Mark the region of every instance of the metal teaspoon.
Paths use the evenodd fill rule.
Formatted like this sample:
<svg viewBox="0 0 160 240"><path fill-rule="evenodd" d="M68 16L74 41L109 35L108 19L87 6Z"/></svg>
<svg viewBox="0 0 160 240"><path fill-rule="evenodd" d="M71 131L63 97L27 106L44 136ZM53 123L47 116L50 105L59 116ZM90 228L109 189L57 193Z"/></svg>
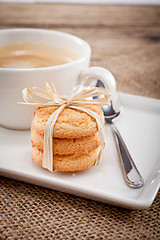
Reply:
<svg viewBox="0 0 160 240"><path fill-rule="evenodd" d="M134 188L139 188L143 186L144 182L144 181L133 160L120 134L120 133L117 128L113 122L114 119L120 114L121 110L120 104L119 102L117 103L118 100L116 99L113 104L112 99L111 101L111 105L109 106L103 106L102 109L104 113L105 121L110 124L110 125L112 128L112 132L113 132L116 143L119 156L120 164L121 166L124 179L128 186ZM97 87L104 87L104 84L99 80L98 79L96 86ZM113 105L117 105L118 106L117 110L114 109Z"/></svg>

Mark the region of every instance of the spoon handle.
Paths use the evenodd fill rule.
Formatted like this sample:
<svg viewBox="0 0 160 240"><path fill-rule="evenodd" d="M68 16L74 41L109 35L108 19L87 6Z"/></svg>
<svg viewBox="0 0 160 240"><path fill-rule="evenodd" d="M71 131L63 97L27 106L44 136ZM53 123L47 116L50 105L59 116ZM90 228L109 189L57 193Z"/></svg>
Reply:
<svg viewBox="0 0 160 240"><path fill-rule="evenodd" d="M114 124L112 122L111 124L114 134L116 142L119 155L119 157L123 173L124 178L128 186L135 188L139 188L143 186L144 182L144 181L135 164L120 134L118 130Z"/></svg>

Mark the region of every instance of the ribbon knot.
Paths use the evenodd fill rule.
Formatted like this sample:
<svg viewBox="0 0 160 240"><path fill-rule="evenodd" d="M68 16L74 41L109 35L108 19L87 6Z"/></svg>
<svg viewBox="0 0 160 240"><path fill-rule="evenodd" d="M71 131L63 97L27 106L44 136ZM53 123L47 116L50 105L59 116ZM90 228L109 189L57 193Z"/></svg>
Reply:
<svg viewBox="0 0 160 240"><path fill-rule="evenodd" d="M66 102L66 106L69 106L71 104L72 100L70 97L67 97Z"/></svg>
<svg viewBox="0 0 160 240"><path fill-rule="evenodd" d="M42 166L50 171L54 171L53 166L53 142L52 140L54 127L56 122L59 115L63 110L66 106L86 113L92 117L96 120L99 135L100 145L100 153L97 160L95 164L99 164L105 145L105 137L104 133L103 126L100 115L82 106L89 105L93 105L102 106L110 103L110 93L108 89L100 88L95 87L81 90L70 97L59 96L56 90L54 84L52 84L52 89L48 83L45 83L45 89L40 88L36 87L23 89L22 92L23 98L25 102L22 104L26 104L33 105L38 107L51 106L58 106L58 109L51 114L46 124L44 134L44 142L43 157ZM92 97L99 97L95 99Z"/></svg>

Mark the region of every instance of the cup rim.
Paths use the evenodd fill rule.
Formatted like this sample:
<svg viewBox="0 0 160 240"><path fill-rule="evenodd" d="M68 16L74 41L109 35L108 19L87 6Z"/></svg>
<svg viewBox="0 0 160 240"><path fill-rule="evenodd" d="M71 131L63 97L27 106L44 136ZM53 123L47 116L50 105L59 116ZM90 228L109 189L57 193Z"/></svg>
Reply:
<svg viewBox="0 0 160 240"><path fill-rule="evenodd" d="M15 28L11 29L4 29L0 30L0 34L2 32L18 32L22 31L27 32L27 31L34 32L43 32L41 31L47 32L59 34L65 36L72 38L76 41L79 42L85 46L83 47L87 49L87 50L81 57L71 62L54 66L39 68L0 68L0 71L7 72L17 72L40 71L44 71L54 69L59 69L63 68L63 69L74 65L82 62L87 58L91 56L91 48L89 44L84 40L83 39L72 34L60 31L43 29L31 28Z"/></svg>

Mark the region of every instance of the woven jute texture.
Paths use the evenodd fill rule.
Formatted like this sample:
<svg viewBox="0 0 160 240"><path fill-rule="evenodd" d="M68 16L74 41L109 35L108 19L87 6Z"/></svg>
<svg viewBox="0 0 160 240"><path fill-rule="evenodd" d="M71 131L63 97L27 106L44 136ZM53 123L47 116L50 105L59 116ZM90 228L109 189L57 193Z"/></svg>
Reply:
<svg viewBox="0 0 160 240"><path fill-rule="evenodd" d="M160 231L158 230L160 225L159 211L160 199L160 194L159 192L153 204L148 210L130 210L112 206L105 204L85 199L71 195L17 181L1 177L1 201L0 210L1 232L0 239L145 239L143 240L150 239L156 240L160 239Z"/></svg>

